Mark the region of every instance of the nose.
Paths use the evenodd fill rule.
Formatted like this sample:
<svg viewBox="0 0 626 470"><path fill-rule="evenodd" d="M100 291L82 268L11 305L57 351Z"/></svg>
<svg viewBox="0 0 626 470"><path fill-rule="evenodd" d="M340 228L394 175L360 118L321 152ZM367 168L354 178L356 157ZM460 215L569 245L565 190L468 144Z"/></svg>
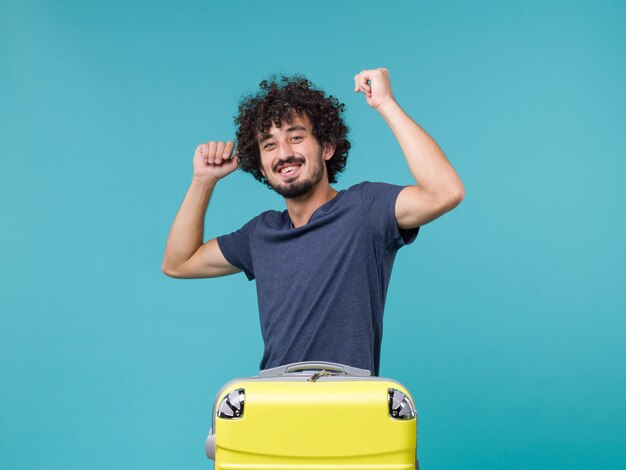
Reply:
<svg viewBox="0 0 626 470"><path fill-rule="evenodd" d="M292 156L292 150L289 141L286 139L280 139L277 144L278 156L281 159L286 159Z"/></svg>

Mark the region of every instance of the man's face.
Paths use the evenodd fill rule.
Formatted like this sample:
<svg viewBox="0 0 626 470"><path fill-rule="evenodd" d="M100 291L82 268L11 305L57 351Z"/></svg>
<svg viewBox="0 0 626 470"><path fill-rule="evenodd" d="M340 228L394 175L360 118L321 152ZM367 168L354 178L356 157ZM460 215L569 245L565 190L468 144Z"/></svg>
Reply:
<svg viewBox="0 0 626 470"><path fill-rule="evenodd" d="M273 125L265 134L259 135L259 144L261 160L261 171L273 189L285 198L295 198L305 194L323 180L327 178L325 161L331 157L335 147L329 146L322 147L312 132L312 126L308 118L304 115L295 117L291 123L283 122L280 128Z"/></svg>

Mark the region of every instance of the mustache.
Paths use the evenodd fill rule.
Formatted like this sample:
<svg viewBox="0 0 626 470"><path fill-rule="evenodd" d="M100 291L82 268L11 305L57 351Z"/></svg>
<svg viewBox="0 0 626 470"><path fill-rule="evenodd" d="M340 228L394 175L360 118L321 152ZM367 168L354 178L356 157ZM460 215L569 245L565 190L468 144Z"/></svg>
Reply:
<svg viewBox="0 0 626 470"><path fill-rule="evenodd" d="M276 172L278 169L280 167L287 164L299 164L303 165L305 163L305 159L301 157L297 157L293 156L291 157L286 158L288 159L282 159L275 163L273 167L273 171Z"/></svg>

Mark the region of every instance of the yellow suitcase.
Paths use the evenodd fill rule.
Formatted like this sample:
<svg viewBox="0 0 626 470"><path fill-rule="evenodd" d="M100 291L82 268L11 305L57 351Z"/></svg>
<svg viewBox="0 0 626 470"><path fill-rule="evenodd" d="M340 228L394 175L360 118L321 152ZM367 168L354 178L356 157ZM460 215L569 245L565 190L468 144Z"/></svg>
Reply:
<svg viewBox="0 0 626 470"><path fill-rule="evenodd" d="M215 470L349 470L417 469L417 418L412 398L404 386L393 380L371 376L370 371L329 362L300 362L262 371L259 376L236 379L225 384L217 394L212 415L212 426L206 441L206 452L208 457L215 460Z"/></svg>

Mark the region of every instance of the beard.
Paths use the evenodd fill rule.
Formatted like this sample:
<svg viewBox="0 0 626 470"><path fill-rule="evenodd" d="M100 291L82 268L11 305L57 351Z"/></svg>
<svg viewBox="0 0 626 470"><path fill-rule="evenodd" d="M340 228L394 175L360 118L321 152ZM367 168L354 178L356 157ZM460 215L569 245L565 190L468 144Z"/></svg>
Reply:
<svg viewBox="0 0 626 470"><path fill-rule="evenodd" d="M317 158L313 163L315 166L313 174L309 178L288 183L278 182L273 182L268 179L269 184L278 194L287 199L297 198L307 193L317 184L321 181L324 175L324 167L325 163L322 156L323 152L321 149ZM290 158L285 161L289 163L298 161L298 159Z"/></svg>

